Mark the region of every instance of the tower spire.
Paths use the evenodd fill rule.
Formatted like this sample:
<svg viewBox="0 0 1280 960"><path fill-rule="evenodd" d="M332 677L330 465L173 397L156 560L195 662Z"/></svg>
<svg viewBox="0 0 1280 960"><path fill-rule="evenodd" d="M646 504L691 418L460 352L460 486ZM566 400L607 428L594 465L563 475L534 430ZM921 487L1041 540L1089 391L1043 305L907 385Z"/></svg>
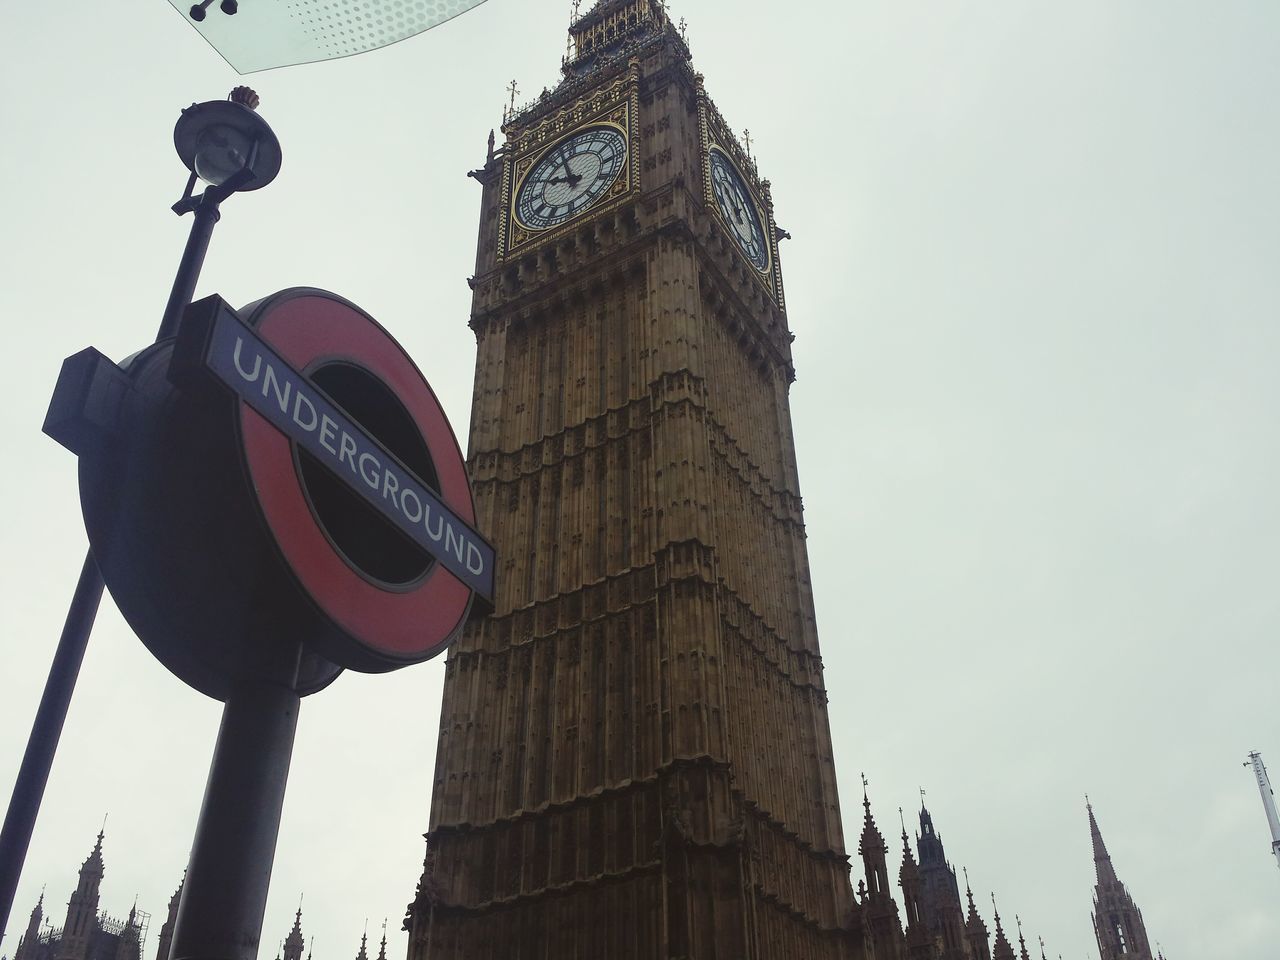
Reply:
<svg viewBox="0 0 1280 960"><path fill-rule="evenodd" d="M64 934L59 951L60 956L66 957L87 956L90 942L98 928L98 908L100 887L105 871L103 852L103 844L105 833L105 820L98 834L94 847L80 868L77 886L68 901L66 919L63 925Z"/></svg>
<svg viewBox="0 0 1280 960"><path fill-rule="evenodd" d="M1099 829L1091 804L1087 794L1086 799L1097 882L1099 886L1118 883L1112 863Z"/></svg>
<svg viewBox="0 0 1280 960"><path fill-rule="evenodd" d="M890 897L886 859L887 845L874 820L867 791L868 781L864 773L862 777L864 792L864 823L858 850L864 861L865 880L869 895L873 897Z"/></svg>
<svg viewBox="0 0 1280 960"><path fill-rule="evenodd" d="M1141 912L1125 887L1118 879L1100 832L1091 803L1086 795L1086 800L1097 879L1094 895L1093 921L1101 960L1154 960Z"/></svg>
<svg viewBox="0 0 1280 960"><path fill-rule="evenodd" d="M294 925L283 943L282 954L283 960L302 960L302 956L305 942L301 927L301 915L302 897L300 896L299 904L296 912Z"/></svg>
<svg viewBox="0 0 1280 960"><path fill-rule="evenodd" d="M95 866L101 873L103 866L103 843L105 835L106 815L104 815L104 819L99 832L97 835L95 845L90 854L82 866L81 871L81 875L83 876L85 869Z"/></svg>
<svg viewBox="0 0 1280 960"><path fill-rule="evenodd" d="M44 887L37 902L31 913L26 931L19 940L13 956L14 960L27 960L35 956L39 935L39 931L43 918L43 911Z"/></svg>
<svg viewBox="0 0 1280 960"><path fill-rule="evenodd" d="M901 836L903 847L899 881L902 890L905 918L905 939L909 958L914 959L932 956L932 942L926 929L921 908L921 885L919 873L910 845L909 837L906 831L902 808L898 807L902 826Z"/></svg>
<svg viewBox="0 0 1280 960"><path fill-rule="evenodd" d="M993 913L996 929L994 944L991 956L993 960L1016 960L1016 956L1009 940L1003 928L995 898L992 892Z"/></svg>
<svg viewBox="0 0 1280 960"><path fill-rule="evenodd" d="M977 911L966 868L964 872L968 905L968 914L965 923L965 938L968 944L971 960L990 960L988 930Z"/></svg>

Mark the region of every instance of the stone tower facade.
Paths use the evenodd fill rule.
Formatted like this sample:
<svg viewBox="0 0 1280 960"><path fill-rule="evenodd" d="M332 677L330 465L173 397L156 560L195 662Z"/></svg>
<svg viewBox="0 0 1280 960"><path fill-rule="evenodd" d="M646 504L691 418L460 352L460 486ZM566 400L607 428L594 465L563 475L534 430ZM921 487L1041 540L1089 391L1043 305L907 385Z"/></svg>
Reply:
<svg viewBox="0 0 1280 960"><path fill-rule="evenodd" d="M470 625L448 656L425 870L407 919L410 960L514 958L835 958L853 956L855 911L841 825L788 402L793 370L769 186L709 99L682 36L658 0L603 0L574 21L561 84L506 119L504 144L473 174L483 191L471 325L479 343L468 454L480 527L499 552L499 583L494 613Z"/></svg>
<svg viewBox="0 0 1280 960"><path fill-rule="evenodd" d="M98 908L101 884L105 871L102 849L104 834L100 831L95 846L80 868L77 885L70 897L61 939L56 955L57 960L76 960L87 956L90 944L98 930Z"/></svg>
<svg viewBox="0 0 1280 960"><path fill-rule="evenodd" d="M1096 881L1092 919L1101 960L1153 960L1153 955L1141 913L1124 885L1118 879L1099 829L1091 804L1087 805L1096 874Z"/></svg>

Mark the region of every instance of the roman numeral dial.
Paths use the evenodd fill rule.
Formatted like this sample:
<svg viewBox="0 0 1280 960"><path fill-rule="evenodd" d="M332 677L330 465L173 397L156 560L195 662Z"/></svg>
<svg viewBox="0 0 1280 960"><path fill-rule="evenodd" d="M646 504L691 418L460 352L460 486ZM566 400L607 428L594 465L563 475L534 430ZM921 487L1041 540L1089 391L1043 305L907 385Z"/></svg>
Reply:
<svg viewBox="0 0 1280 960"><path fill-rule="evenodd" d="M556 226L585 211L608 192L618 178L625 164L627 144L624 134L614 127L600 126L582 130L555 144L540 157L524 178L517 191L514 211L517 221L528 229L539 230Z"/></svg>
<svg viewBox="0 0 1280 960"><path fill-rule="evenodd" d="M721 218L748 259L757 270L765 274L769 268L769 253L758 208L743 178L727 155L717 147L712 147L708 158L712 190Z"/></svg>

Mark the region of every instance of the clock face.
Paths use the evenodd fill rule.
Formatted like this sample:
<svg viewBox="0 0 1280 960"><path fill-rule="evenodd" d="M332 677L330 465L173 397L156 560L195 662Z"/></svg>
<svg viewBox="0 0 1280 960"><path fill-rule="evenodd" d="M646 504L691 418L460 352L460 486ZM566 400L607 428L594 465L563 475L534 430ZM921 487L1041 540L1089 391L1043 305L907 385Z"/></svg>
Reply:
<svg viewBox="0 0 1280 960"><path fill-rule="evenodd" d="M559 142L546 152L531 169L520 186L515 203L515 214L520 223L531 229L544 229L558 225L584 211L604 195L616 181L624 166L627 146L625 136L617 128L601 126L582 130Z"/></svg>
<svg viewBox="0 0 1280 960"><path fill-rule="evenodd" d="M767 272L769 263L768 251L759 213L744 180L727 156L719 148L712 147L709 156L712 191L722 217L735 239L754 267L761 272Z"/></svg>

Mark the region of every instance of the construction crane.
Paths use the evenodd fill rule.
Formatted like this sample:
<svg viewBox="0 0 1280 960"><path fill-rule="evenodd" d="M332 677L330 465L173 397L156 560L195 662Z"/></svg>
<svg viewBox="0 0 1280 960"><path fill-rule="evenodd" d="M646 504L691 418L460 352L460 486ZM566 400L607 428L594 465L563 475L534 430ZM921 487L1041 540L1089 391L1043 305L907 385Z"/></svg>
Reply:
<svg viewBox="0 0 1280 960"><path fill-rule="evenodd" d="M1275 798L1260 752L1254 751L1249 754L1249 761L1243 764L1247 767L1251 765L1255 774L1268 821L1272 839L1272 851L1280 867L1280 816L1278 816Z"/></svg>

